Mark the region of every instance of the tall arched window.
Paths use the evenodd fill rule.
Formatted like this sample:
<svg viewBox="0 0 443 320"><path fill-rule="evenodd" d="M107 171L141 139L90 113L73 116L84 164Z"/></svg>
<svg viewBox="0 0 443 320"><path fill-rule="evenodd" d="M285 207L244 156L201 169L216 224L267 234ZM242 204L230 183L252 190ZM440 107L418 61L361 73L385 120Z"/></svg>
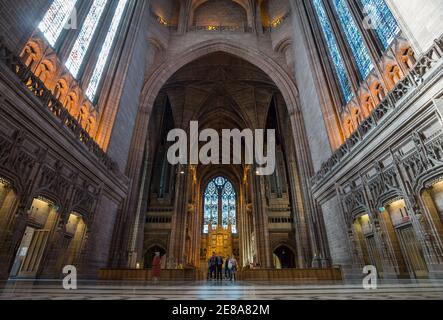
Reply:
<svg viewBox="0 0 443 320"><path fill-rule="evenodd" d="M343 59L331 25L324 7L322 0L313 0L313 4L320 23L329 52L337 75L338 80L343 96L346 104L352 99L353 95L351 88L350 83Z"/></svg>
<svg viewBox="0 0 443 320"><path fill-rule="evenodd" d="M108 2L108 0L94 0L94 1L86 18L78 37L70 54L66 63L66 67L71 73L75 77L77 77L84 59L100 21L103 13Z"/></svg>
<svg viewBox="0 0 443 320"><path fill-rule="evenodd" d="M117 7L109 30L99 55L99 57L92 76L86 92L87 97L92 101L93 101L96 95L98 87L100 82L112 48L114 43L115 37L119 28L123 15L128 0L120 0Z"/></svg>
<svg viewBox="0 0 443 320"><path fill-rule="evenodd" d="M43 34L46 39L51 46L55 46L56 43L60 36L63 29L69 20L73 11L78 0L55 0L49 8L38 27L38 28Z"/></svg>
<svg viewBox="0 0 443 320"><path fill-rule="evenodd" d="M222 177L217 177L211 180L206 188L204 195L204 221L203 232L208 233L210 225L214 230L217 226L221 226L226 229L231 226L232 233L237 233L236 222L236 193L231 182Z"/></svg>
<svg viewBox="0 0 443 320"><path fill-rule="evenodd" d="M346 0L332 0L339 19L341 26L351 50L359 71L362 80L366 79L367 77L374 67L369 54L368 50L364 42L363 38L351 13Z"/></svg>
<svg viewBox="0 0 443 320"><path fill-rule="evenodd" d="M218 190L214 181L211 181L208 185L205 191L204 198L204 225L203 232L208 234L209 226L210 224L214 228L216 228L218 224L218 211L219 197Z"/></svg>
<svg viewBox="0 0 443 320"><path fill-rule="evenodd" d="M383 46L383 49L386 50L392 43L401 30L395 18L390 9L384 0L360 0L364 8L364 12L366 15L367 25L375 30L378 38Z"/></svg>

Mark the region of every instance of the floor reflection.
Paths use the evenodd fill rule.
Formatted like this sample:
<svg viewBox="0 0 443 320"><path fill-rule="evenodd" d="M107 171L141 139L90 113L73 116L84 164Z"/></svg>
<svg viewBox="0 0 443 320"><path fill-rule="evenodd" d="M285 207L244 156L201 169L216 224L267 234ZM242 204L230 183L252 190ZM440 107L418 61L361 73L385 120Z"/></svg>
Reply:
<svg viewBox="0 0 443 320"><path fill-rule="evenodd" d="M376 290L366 290L359 284L330 284L326 283L308 284L273 283L257 282L251 283L209 282L173 282L144 283L136 282L98 282L94 281L78 283L77 290L64 290L61 281L9 281L0 284L0 299L5 300L13 299L36 300L132 300L264 300L322 300L337 299L341 300L356 299L368 300L375 299L426 299L439 300L443 299L443 281L426 281L418 283L406 282L380 284Z"/></svg>

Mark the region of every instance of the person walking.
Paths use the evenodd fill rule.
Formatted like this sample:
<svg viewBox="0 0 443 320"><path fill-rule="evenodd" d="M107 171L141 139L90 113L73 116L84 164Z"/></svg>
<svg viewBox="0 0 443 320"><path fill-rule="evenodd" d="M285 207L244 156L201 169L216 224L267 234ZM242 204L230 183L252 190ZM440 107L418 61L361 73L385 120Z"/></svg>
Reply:
<svg viewBox="0 0 443 320"><path fill-rule="evenodd" d="M236 281L237 262L237 261L233 255L229 260L228 267L230 271L230 280L232 281Z"/></svg>
<svg viewBox="0 0 443 320"><path fill-rule="evenodd" d="M158 281L160 277L161 271L161 261L160 252L156 252L152 263L152 278L154 281Z"/></svg>

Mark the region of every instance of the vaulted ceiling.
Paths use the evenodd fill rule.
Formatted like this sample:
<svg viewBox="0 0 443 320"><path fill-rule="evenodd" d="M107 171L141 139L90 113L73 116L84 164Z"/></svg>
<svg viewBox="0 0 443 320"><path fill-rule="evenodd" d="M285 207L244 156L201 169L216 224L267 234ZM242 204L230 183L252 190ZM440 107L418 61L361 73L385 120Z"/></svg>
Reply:
<svg viewBox="0 0 443 320"><path fill-rule="evenodd" d="M166 95L170 102L176 126L186 128L191 120L196 120L200 122L201 127L210 127L215 129L246 128L264 128L266 121L267 113L272 97L278 90L270 78L261 70L249 63L239 58L223 53L215 53L202 58L184 67L171 77L162 90L157 103L160 103L162 96Z"/></svg>

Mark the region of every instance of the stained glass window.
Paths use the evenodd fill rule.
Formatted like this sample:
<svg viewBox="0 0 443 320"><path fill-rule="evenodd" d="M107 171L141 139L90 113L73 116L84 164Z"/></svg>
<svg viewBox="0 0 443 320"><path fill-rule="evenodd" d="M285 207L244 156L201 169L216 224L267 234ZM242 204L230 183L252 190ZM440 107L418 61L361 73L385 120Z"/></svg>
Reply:
<svg viewBox="0 0 443 320"><path fill-rule="evenodd" d="M364 7L364 12L366 16L366 26L375 30L377 35L385 50L390 46L400 32L400 28L393 14L388 6L384 0L361 0L361 2Z"/></svg>
<svg viewBox="0 0 443 320"><path fill-rule="evenodd" d="M347 4L345 0L332 0L337 13L343 30L352 52L354 58L356 62L360 75L363 80L366 79L370 72L373 70L374 66L372 62L367 48L364 43L363 38L359 30Z"/></svg>
<svg viewBox="0 0 443 320"><path fill-rule="evenodd" d="M103 45L96 65L92 76L86 92L87 97L92 101L94 100L100 82L111 51L115 38L116 34L121 22L126 5L128 2L128 0L120 0L117 7L109 30Z"/></svg>
<svg viewBox="0 0 443 320"><path fill-rule="evenodd" d="M208 184L208 185L204 195L204 233L208 233L210 224L213 228L216 228L218 224L218 202L219 198L218 193L218 189L213 181Z"/></svg>
<svg viewBox="0 0 443 320"><path fill-rule="evenodd" d="M236 222L236 193L231 182L222 177L217 177L210 182L207 187L204 194L204 223L203 232L208 233L210 224L214 229L219 225L226 229L230 226L233 233L237 233Z"/></svg>
<svg viewBox="0 0 443 320"><path fill-rule="evenodd" d="M322 2L322 0L313 0L315 10L320 22L332 61L337 75L338 80L345 102L348 103L352 99L353 95L343 59L340 53L339 48L333 30Z"/></svg>
<svg viewBox="0 0 443 320"><path fill-rule="evenodd" d="M77 77L81 66L100 21L102 15L109 0L94 0L94 1L87 16L77 39L66 63L66 66L73 76Z"/></svg>
<svg viewBox="0 0 443 320"><path fill-rule="evenodd" d="M46 39L51 46L55 45L63 29L66 25L70 19L76 4L78 0L55 0L49 8L38 27L38 28L43 34Z"/></svg>

